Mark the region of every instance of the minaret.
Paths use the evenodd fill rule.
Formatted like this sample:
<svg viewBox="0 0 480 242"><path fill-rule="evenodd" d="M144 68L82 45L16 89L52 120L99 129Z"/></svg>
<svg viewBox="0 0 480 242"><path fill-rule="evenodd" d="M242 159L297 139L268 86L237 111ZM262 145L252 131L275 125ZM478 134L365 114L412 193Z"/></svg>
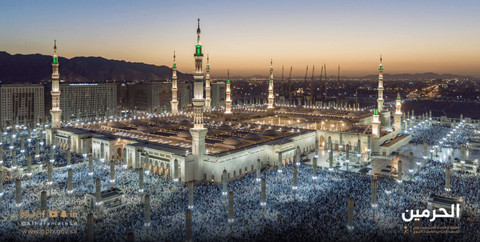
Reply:
<svg viewBox="0 0 480 242"><path fill-rule="evenodd" d="M174 53L173 59L172 74L172 94L171 109L171 113L174 114L178 114L178 105L177 94L178 90L177 81L177 68L175 58L176 60L175 51Z"/></svg>
<svg viewBox="0 0 480 242"><path fill-rule="evenodd" d="M372 133L375 138L380 138L380 124L381 124L379 116L379 111L380 110L376 109L374 111L372 123L371 122L372 128Z"/></svg>
<svg viewBox="0 0 480 242"><path fill-rule="evenodd" d="M384 104L383 93L384 88L383 85L383 69L382 60L382 56L380 56L379 72L378 83L378 91L377 106L379 113L382 113L383 109L383 102Z"/></svg>
<svg viewBox="0 0 480 242"><path fill-rule="evenodd" d="M52 66L52 89L51 93L52 99L52 108L50 111L52 117L51 118L51 127L54 128L60 128L61 116L62 111L60 108L60 98L59 77L59 68L58 57L56 51L57 50L56 43L56 39L54 42L54 50Z"/></svg>
<svg viewBox="0 0 480 242"><path fill-rule="evenodd" d="M396 105L396 111L394 117L394 127L396 131L398 131L397 130L401 132L402 122L402 114L401 109L402 103L401 98L399 93L397 93Z"/></svg>
<svg viewBox="0 0 480 242"><path fill-rule="evenodd" d="M273 114L274 106L274 94L273 77L273 63L271 59L270 76L269 80L269 84L268 93L269 91L268 98L268 104L267 111L269 114Z"/></svg>
<svg viewBox="0 0 480 242"><path fill-rule="evenodd" d="M210 81L210 76L209 71L210 73L209 61L209 57L207 53L207 62L205 80L205 92L206 96L205 101L205 109L208 111L212 110L211 109L211 89L210 85L211 79Z"/></svg>
<svg viewBox="0 0 480 242"><path fill-rule="evenodd" d="M229 76L229 70L227 70L227 76L226 93L226 99L225 103L226 109L225 114L228 115L228 114L232 114L231 109L231 102L232 104L231 95L230 81Z"/></svg>
<svg viewBox="0 0 480 242"><path fill-rule="evenodd" d="M193 168L191 180L198 180L202 179L203 171L203 157L205 153L205 137L208 130L204 128L203 121L203 110L205 101L203 95L203 84L204 76L202 68L202 62L203 58L202 47L200 41L200 35L201 33L199 25L200 19L198 19L197 38L197 43L195 47L195 52L194 57L195 61L194 82L194 96L192 102L193 102L194 118L194 126L190 130L192 137L192 153L194 156L195 162L192 168Z"/></svg>

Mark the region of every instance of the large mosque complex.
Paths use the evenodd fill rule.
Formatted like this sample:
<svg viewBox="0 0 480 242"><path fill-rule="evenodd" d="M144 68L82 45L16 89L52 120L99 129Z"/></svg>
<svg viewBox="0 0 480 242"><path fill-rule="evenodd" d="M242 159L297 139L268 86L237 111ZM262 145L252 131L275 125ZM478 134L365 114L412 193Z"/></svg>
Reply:
<svg viewBox="0 0 480 242"><path fill-rule="evenodd" d="M344 106L332 107L315 106L295 107L276 105L274 91L273 62L270 63L270 70L268 93L268 102L263 106L232 108L231 91L231 80L226 80L226 101L224 110L212 110L211 105L210 87L211 83L210 68L208 61L204 73L200 26L198 22L195 53L193 108L193 112L179 112L177 94L177 81L175 55L173 60L171 114L165 115L151 115L112 119L72 125L61 122L58 58L55 44L53 57L51 126L46 133L47 145L55 145L102 161L122 160L123 164L132 169L145 168L151 172L183 182L221 182L225 173L229 180L236 179L261 168L277 169L280 173L282 168L296 162L305 161L314 156L319 157L319 165L323 168L335 168L340 160L350 162L354 166L360 167L368 165L371 156L388 156L410 142L411 136L401 131L408 128L409 122L405 122L401 109L402 104L401 97L397 97L392 123L390 110L384 109L383 90L383 64L380 56L377 108L373 112L362 109ZM325 155L319 156L320 151Z"/></svg>

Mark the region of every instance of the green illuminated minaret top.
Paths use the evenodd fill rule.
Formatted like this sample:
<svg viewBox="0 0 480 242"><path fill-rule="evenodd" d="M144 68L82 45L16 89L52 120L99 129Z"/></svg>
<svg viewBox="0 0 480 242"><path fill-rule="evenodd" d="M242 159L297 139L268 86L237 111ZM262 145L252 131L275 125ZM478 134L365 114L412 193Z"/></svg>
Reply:
<svg viewBox="0 0 480 242"><path fill-rule="evenodd" d="M374 115L379 115L379 114L377 107L374 111Z"/></svg>
<svg viewBox="0 0 480 242"><path fill-rule="evenodd" d="M382 58L382 54L380 57L380 59L379 70L383 70Z"/></svg>
<svg viewBox="0 0 480 242"><path fill-rule="evenodd" d="M176 57L175 52L174 50L173 63L173 68L177 68L176 63Z"/></svg>
<svg viewBox="0 0 480 242"><path fill-rule="evenodd" d="M227 69L227 84L230 84L229 71L229 69Z"/></svg>
<svg viewBox="0 0 480 242"><path fill-rule="evenodd" d="M196 47L195 56L203 56L201 43L200 42L200 36L201 32L200 27L200 19L198 19L197 36L197 42Z"/></svg>
<svg viewBox="0 0 480 242"><path fill-rule="evenodd" d="M58 64L58 57L56 53L57 48L56 45L56 40L54 40L54 51L53 60L53 64Z"/></svg>
<svg viewBox="0 0 480 242"><path fill-rule="evenodd" d="M397 95L397 100L401 100L400 94L398 92Z"/></svg>
<svg viewBox="0 0 480 242"><path fill-rule="evenodd" d="M271 58L270 76L270 78L269 82L271 82L272 84L273 80L273 61Z"/></svg>
<svg viewBox="0 0 480 242"><path fill-rule="evenodd" d="M210 70L209 63L209 56L207 53L207 63L206 68L208 72Z"/></svg>

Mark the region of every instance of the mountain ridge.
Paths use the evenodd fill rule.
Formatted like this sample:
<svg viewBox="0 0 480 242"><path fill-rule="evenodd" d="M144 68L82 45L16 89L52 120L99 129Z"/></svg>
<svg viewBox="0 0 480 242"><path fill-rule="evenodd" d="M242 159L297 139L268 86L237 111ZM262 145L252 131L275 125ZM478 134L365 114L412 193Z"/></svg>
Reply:
<svg viewBox="0 0 480 242"><path fill-rule="evenodd" d="M107 59L103 57L83 56L69 58L59 57L59 65L60 79L70 82L118 81L140 81L167 80L171 79L172 71L170 67L163 65L159 66L140 62L130 62L123 60L117 60ZM3 83L23 83L27 82L36 83L51 80L52 62L51 56L39 54L16 54L12 55L4 51L0 51L0 81ZM193 75L176 71L179 80L193 80Z"/></svg>

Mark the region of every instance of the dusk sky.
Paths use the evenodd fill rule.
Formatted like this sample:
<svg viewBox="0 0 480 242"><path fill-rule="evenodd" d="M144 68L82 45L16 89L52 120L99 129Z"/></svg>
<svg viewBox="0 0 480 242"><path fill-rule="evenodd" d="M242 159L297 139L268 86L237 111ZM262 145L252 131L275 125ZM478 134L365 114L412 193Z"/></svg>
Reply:
<svg viewBox="0 0 480 242"><path fill-rule="evenodd" d="M320 65L326 64L329 75L336 74L337 64L342 66L342 75L355 76L377 73L379 55L383 53L385 73L409 73L430 72L462 74L480 76L480 1L446 1L442 0L428 1L305 1L110 1L3 1L0 8L0 50L12 53L30 54L36 53L52 55L53 39L57 40L59 56L69 58L77 56L101 56L106 58L171 66L173 51L177 52L177 65L179 71L192 73L194 66L193 54L196 37L197 18L201 19L202 41L204 54L209 53L212 76L225 76L228 67L232 75L268 75L269 64L272 57L276 77L281 76L281 66L285 65L285 73L292 65L295 75L304 75L306 65L316 65L316 75L320 72Z"/></svg>

